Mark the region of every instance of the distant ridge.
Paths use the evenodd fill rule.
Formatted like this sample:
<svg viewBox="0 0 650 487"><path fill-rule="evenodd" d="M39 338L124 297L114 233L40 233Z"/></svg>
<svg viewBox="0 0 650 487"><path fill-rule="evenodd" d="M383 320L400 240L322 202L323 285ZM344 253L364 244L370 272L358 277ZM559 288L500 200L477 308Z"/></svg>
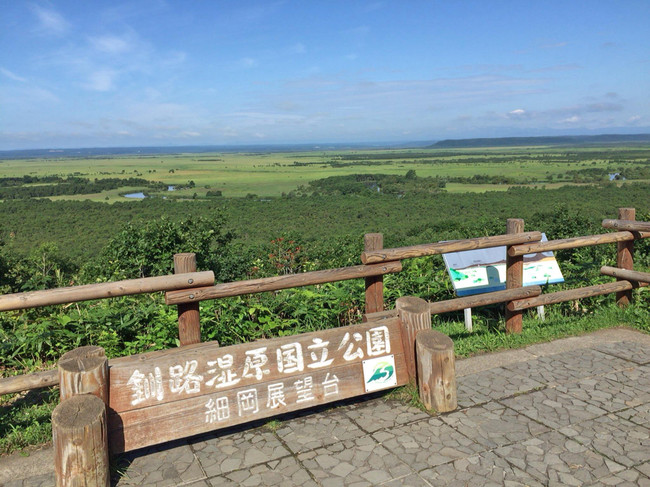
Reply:
<svg viewBox="0 0 650 487"><path fill-rule="evenodd" d="M581 145L608 144L635 143L650 143L650 134L602 134L604 135L586 136L554 136L520 137L486 138L460 139L448 139L436 142L426 148L463 148L496 147L532 146Z"/></svg>

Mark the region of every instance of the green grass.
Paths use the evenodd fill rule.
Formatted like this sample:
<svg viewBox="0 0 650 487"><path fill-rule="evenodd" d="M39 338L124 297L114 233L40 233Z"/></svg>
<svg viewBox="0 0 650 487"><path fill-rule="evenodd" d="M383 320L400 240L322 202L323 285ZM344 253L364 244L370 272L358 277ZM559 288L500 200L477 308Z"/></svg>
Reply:
<svg viewBox="0 0 650 487"><path fill-rule="evenodd" d="M34 446L49 443L52 437L51 428L51 415L58 402L58 388L35 390L25 393L0 396L0 455L7 454Z"/></svg>
<svg viewBox="0 0 650 487"><path fill-rule="evenodd" d="M642 306L631 306L625 309L621 309L615 306L608 306L591 313L581 315L567 316L557 312L552 307L547 307L546 320L541 322L531 310L524 317L522 334L511 334L505 333L501 319L486 319L479 314L474 317L473 332L466 332L464 322L444 321L434 317L433 327L451 337L454 343L456 357L467 357L478 354L525 347L532 344L588 333L600 329L621 326L630 326L645 332L650 332L650 312ZM648 300L647 291L639 296L640 300Z"/></svg>

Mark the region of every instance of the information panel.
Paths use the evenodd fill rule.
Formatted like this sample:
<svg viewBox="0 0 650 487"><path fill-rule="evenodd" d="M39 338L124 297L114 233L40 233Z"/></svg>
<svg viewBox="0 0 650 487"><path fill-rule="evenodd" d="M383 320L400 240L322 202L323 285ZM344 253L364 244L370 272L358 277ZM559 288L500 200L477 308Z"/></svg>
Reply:
<svg viewBox="0 0 650 487"><path fill-rule="evenodd" d="M498 291L506 289L506 246L466 251L443 254L443 258L457 296L463 296ZM523 286L541 285L564 282L560 268L552 252L524 255ZM542 233L542 241L547 241L546 235Z"/></svg>

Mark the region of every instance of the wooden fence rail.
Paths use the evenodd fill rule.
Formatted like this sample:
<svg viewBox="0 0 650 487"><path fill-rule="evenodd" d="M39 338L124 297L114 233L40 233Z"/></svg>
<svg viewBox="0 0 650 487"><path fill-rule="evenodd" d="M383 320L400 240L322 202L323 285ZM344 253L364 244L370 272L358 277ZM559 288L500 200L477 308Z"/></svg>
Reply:
<svg viewBox="0 0 650 487"><path fill-rule="evenodd" d="M603 266L600 270L601 274L610 276L631 281L636 281L640 283L650 283L650 273L621 269L614 267L607 266Z"/></svg>
<svg viewBox="0 0 650 487"><path fill-rule="evenodd" d="M463 310L469 308L473 308L538 296L543 292L540 286L526 286L520 288L473 295L447 300L427 303L429 310L432 315ZM369 313L364 315L364 321L380 320L394 317L398 315L398 310L394 309L381 312Z"/></svg>
<svg viewBox="0 0 650 487"><path fill-rule="evenodd" d="M216 284L214 286L188 290L173 291L166 293L165 300L167 305L172 305L257 293L333 282L358 278L362 278L400 272L402 268L401 262L388 262L383 264L364 265L278 276L227 283Z"/></svg>
<svg viewBox="0 0 650 487"><path fill-rule="evenodd" d="M213 272L196 272L195 254L177 254L174 261L176 274L172 275L23 293L0 296L0 311L5 311L121 296L164 291L166 304L179 306L179 336L182 346L200 342L199 301L361 278L366 278L366 314L363 320L378 319L396 316L397 311L383 311L383 275L402 271L401 259L427 256L467 250L506 246L507 266L507 290L428 304L433 314L506 302L507 328L508 332L520 332L521 311L529 308L616 292L619 305L624 305L629 301L631 289L647 286L647 277L636 275L632 269L633 240L650 237L650 223L635 221L634 208L620 208L618 220L603 220L603 227L620 230L612 233L541 242L541 231L523 232L523 220L511 218L508 222L508 234L501 235L388 249L384 249L381 234L367 234L361 259L364 265L228 283L214 284ZM617 243L617 269L603 269L603 274L618 278L617 282L592 286L542 295L539 286L522 287L520 262L525 254L603 244ZM59 381L55 370L0 379L0 394L56 385Z"/></svg>
<svg viewBox="0 0 650 487"><path fill-rule="evenodd" d="M165 276L161 276L111 282L76 286L46 290L11 294L0 296L0 311L16 310L84 301L89 300L111 298L130 295L141 294L204 286L214 283L214 273L210 271L205 271Z"/></svg>
<svg viewBox="0 0 650 487"><path fill-rule="evenodd" d="M502 235L461 240L418 245L406 247L394 248L371 251L364 251L361 256L361 261L365 264L369 264L401 260L406 259L468 250L472 250L518 244L539 241L543 238L540 231L532 232L521 233L514 235Z"/></svg>
<svg viewBox="0 0 650 487"><path fill-rule="evenodd" d="M547 241L528 244L522 244L513 246L508 249L508 255L513 256L518 256L535 253L577 248L619 242L632 241L638 238L646 238L650 237L650 232L641 232L641 235L635 236L631 231L622 231L597 235L576 237L572 238Z"/></svg>
<svg viewBox="0 0 650 487"><path fill-rule="evenodd" d="M573 301L590 297L630 290L647 285L643 283L636 284L629 281L619 281L608 283L545 294L535 297L513 301L507 305L507 309L514 311L520 311L534 307L560 303L568 301Z"/></svg>
<svg viewBox="0 0 650 487"><path fill-rule="evenodd" d="M634 220L614 219L604 219L601 225L605 228L610 228L614 229L642 232L650 232L650 222L642 222Z"/></svg>

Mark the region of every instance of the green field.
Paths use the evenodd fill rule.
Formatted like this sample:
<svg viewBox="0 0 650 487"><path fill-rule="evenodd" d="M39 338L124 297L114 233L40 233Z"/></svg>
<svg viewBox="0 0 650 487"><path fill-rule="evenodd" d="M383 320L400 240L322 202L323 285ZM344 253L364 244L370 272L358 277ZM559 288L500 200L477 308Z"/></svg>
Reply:
<svg viewBox="0 0 650 487"><path fill-rule="evenodd" d="M521 147L517 148L372 150L358 151L329 151L269 153L216 153L97 157L89 158L52 158L4 160L0 162L0 178L30 176L73 176L90 179L121 178L138 178L159 182L180 188L175 192L148 191L152 196L184 198L205 197L208 191L220 191L224 197L244 197L252 194L262 198L278 197L318 179L355 174L378 174L403 175L413 169L419 178L435 177L448 179L448 192L469 192L502 191L513 185L558 187L567 184L584 184L606 180L609 174L629 172L632 176L624 180L650 181L650 147L557 148L547 147ZM125 187L96 193L53 196L52 199L86 199L112 202L124 200L123 194L141 189L136 187ZM478 175L495 179L506 176L509 182L461 181Z"/></svg>

